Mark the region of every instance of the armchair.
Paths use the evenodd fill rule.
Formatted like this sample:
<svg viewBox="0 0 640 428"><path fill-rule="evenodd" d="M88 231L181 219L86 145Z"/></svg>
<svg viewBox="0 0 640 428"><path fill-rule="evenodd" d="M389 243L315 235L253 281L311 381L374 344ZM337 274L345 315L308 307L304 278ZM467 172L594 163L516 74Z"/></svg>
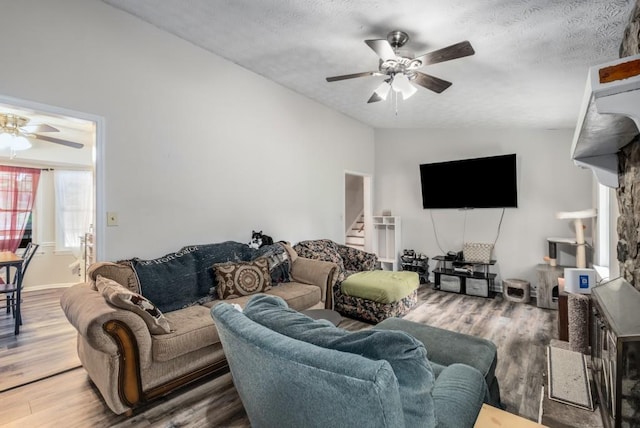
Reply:
<svg viewBox="0 0 640 428"><path fill-rule="evenodd" d="M348 274L355 272L366 271L370 271L377 268L378 258L376 254L367 252L341 244L336 243L337 251L342 259L345 271Z"/></svg>
<svg viewBox="0 0 640 428"><path fill-rule="evenodd" d="M340 244L328 239L318 239L316 240L308 240L299 242L293 247L298 256L313 259L332 262L338 264L338 269L337 284L341 283L344 279L353 273L357 272L374 270L377 264L378 258L376 254L363 251Z"/></svg>
<svg viewBox="0 0 640 428"><path fill-rule="evenodd" d="M400 331L368 330L348 332L322 320L317 321L287 307L287 303L275 296L257 295L251 298L242 313L228 303L221 303L211 310L235 384L252 426L304 427L349 426L386 427L464 428L473 426L482 405L489 398L484 376L473 367L461 363L448 366L435 378L423 344L408 334Z"/></svg>

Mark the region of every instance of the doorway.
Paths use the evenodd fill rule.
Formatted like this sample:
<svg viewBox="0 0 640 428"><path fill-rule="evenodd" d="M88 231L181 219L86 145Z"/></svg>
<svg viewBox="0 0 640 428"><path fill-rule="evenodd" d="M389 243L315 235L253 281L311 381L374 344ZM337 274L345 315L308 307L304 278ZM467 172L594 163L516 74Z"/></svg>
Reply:
<svg viewBox="0 0 640 428"><path fill-rule="evenodd" d="M4 165L37 168L41 170L40 180L32 213L32 240L40 245L26 273L23 285L26 290L60 286L84 281L86 261L84 248L61 249L60 236L56 232L56 203L54 181L55 171L90 171L93 178L93 195L91 199L93 214L93 230L85 231L93 234L93 260L101 247L100 225L96 216L100 190L96 166L99 143L99 136L102 132L102 119L89 114L0 95L0 115L16 118L25 126L21 127L21 134L29 139L31 147L25 150L0 149L0 163ZM87 236L83 233L77 237L86 240Z"/></svg>
<svg viewBox="0 0 640 428"><path fill-rule="evenodd" d="M356 172L345 172L344 181L344 214L345 244L349 246L367 251L371 251L372 245L371 239L372 233L372 227L371 223L372 215L372 178L370 175Z"/></svg>

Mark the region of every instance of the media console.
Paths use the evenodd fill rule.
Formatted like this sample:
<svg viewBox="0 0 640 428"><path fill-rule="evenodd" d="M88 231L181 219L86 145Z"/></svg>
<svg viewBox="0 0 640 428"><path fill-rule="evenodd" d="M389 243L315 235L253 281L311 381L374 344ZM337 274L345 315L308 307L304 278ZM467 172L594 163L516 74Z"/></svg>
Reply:
<svg viewBox="0 0 640 428"><path fill-rule="evenodd" d="M492 296L492 289L497 275L490 272L490 266L495 265L496 260L491 260L488 262L471 262L463 260L458 260L450 259L445 256L436 256L432 259L438 262L438 266L433 271L435 288L445 291L449 291L484 297ZM443 281L442 275L456 278L453 284L448 283L451 281Z"/></svg>

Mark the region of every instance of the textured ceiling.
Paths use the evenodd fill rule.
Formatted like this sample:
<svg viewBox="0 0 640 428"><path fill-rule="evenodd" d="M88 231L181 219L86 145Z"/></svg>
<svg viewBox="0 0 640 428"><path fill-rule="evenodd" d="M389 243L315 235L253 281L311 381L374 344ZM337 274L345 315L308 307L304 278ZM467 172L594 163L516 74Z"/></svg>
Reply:
<svg viewBox="0 0 640 428"><path fill-rule="evenodd" d="M549 129L575 127L584 91L588 67L617 58L620 43L634 0L312 0L200 0L178 1L154 0L102 0L282 85L371 126L378 128L528 127ZM419 70L454 83L440 95L422 88L410 99L367 104L367 99L384 78L372 76L327 83L324 77L377 70L378 56L362 41L385 38L388 32L396 29L406 31L411 38L405 46L409 54L421 54L465 40L471 41L476 55L425 67Z"/></svg>

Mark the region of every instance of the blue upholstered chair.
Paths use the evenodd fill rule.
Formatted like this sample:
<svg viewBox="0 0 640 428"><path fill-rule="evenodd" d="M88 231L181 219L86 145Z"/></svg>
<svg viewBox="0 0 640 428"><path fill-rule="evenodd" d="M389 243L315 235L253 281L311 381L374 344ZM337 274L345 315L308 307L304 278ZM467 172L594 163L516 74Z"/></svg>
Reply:
<svg viewBox="0 0 640 428"><path fill-rule="evenodd" d="M423 344L408 334L400 331L370 329L356 332L348 332L322 320L314 320L290 308L278 297L259 294L251 298L242 313L227 303L220 303L211 310L237 390L253 427L450 427L461 428L473 426L483 402L488 401L488 391L484 377L478 370L463 364L453 364L443 369L436 380Z"/></svg>

